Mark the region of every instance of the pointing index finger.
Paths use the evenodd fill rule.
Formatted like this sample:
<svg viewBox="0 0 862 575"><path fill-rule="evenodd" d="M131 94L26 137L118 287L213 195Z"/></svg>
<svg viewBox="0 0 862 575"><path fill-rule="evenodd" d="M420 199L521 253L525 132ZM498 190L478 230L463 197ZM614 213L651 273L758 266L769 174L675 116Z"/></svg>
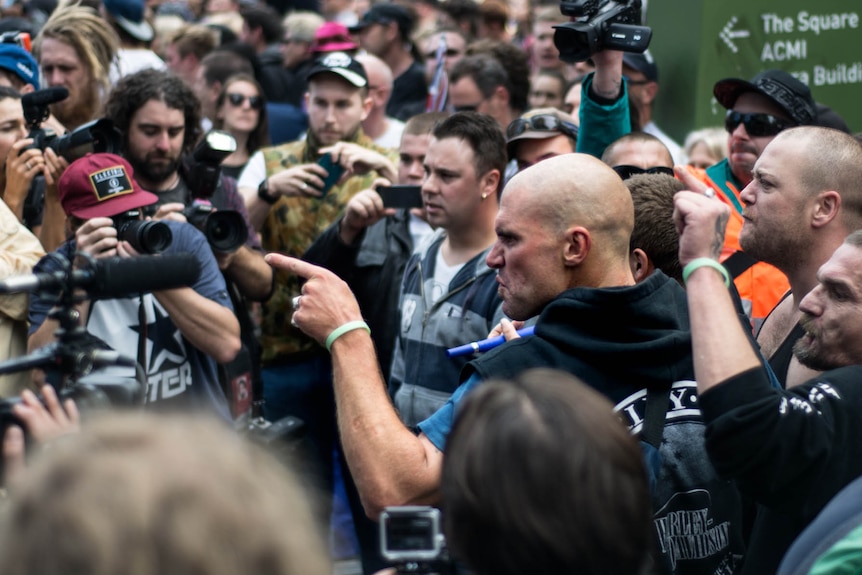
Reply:
<svg viewBox="0 0 862 575"><path fill-rule="evenodd" d="M308 279L317 274L320 268L302 260L276 253L270 253L265 255L265 261L275 268L289 272L304 278Z"/></svg>

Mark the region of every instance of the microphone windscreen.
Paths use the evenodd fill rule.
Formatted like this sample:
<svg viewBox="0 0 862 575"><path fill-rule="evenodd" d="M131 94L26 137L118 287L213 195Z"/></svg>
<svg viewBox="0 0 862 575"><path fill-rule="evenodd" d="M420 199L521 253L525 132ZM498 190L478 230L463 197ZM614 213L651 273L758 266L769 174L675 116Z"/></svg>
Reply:
<svg viewBox="0 0 862 575"><path fill-rule="evenodd" d="M113 258L97 261L94 273L94 280L87 290L90 296L105 299L129 297L137 294L189 286L197 281L201 271L200 264L195 256L189 253L146 255L131 258Z"/></svg>
<svg viewBox="0 0 862 575"><path fill-rule="evenodd" d="M35 106L44 106L58 102L67 98L69 94L68 88L60 86L48 88L31 92L22 96L22 106L25 108Z"/></svg>

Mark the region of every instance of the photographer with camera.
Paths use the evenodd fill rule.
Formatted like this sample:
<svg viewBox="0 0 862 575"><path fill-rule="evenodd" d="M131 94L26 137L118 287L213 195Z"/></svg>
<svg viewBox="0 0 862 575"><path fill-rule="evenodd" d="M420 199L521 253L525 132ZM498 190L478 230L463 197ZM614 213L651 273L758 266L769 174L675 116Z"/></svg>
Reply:
<svg viewBox="0 0 862 575"><path fill-rule="evenodd" d="M219 384L216 364L232 361L240 350L239 327L224 282L204 236L191 226L178 222L143 222L141 210L157 201L157 196L143 190L133 178L133 170L127 161L113 154L91 154L72 163L59 181L59 198L74 235L55 252L81 267L89 259L101 260L112 257L131 258L146 250L151 253L163 248L165 254L190 253L201 267L200 276L192 287L161 290L135 297L85 300L76 305L80 320L90 334L99 338L124 356L136 358L146 373L148 382L147 401L165 409L208 410L230 419L226 397ZM37 292L30 298L30 351L53 342L58 322L48 315L56 298L53 293ZM47 256L34 269L35 273L50 273L60 269L57 257Z"/></svg>
<svg viewBox="0 0 862 575"><path fill-rule="evenodd" d="M211 249L225 278L241 330L244 349L230 365L220 366L221 380L231 400L234 416L248 411L249 390L245 387L249 381L257 381L257 344L247 302L265 300L272 290L273 272L265 262L258 235L251 226L243 200L237 190L235 181L221 174L219 167L227 152L235 149L236 142L226 133L209 134L199 143L202 107L192 90L176 75L162 70L144 70L125 77L116 84L106 103L105 114L122 133L124 153L138 176L141 186L156 196L153 218L193 223L207 230ZM218 211L211 215L212 208Z"/></svg>

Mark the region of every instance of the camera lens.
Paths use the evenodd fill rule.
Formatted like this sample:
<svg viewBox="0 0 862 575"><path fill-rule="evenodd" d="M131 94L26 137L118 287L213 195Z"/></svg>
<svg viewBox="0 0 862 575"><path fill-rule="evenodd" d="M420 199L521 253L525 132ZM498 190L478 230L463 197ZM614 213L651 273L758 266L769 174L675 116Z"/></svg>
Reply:
<svg viewBox="0 0 862 575"><path fill-rule="evenodd" d="M217 251L227 253L233 252L245 243L248 237L248 232L245 222L240 213L235 211L226 210L213 212L207 219L204 232L212 248Z"/></svg>
<svg viewBox="0 0 862 575"><path fill-rule="evenodd" d="M170 245L172 241L172 234L170 229L165 223L152 221L132 220L123 223L118 229L118 239L128 241L134 249L141 253L154 254L160 253L166 250Z"/></svg>

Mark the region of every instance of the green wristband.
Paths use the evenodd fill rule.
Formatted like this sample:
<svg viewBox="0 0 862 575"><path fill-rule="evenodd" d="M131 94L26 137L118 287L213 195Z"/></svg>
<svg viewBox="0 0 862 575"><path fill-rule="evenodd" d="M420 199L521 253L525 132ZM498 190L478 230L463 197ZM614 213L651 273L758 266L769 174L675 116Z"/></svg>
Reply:
<svg viewBox="0 0 862 575"><path fill-rule="evenodd" d="M730 283L730 277L728 272L724 266L714 259L706 257L701 257L693 260L686 265L683 270L682 275L684 283L687 284L690 275L697 269L703 267L710 267L718 271L723 276L726 287L729 287Z"/></svg>
<svg viewBox="0 0 862 575"><path fill-rule="evenodd" d="M355 320L344 324L332 331L325 341L325 346L327 351L331 352L331 345L341 336L351 331L359 329L363 329L370 334L370 329L366 322L362 320Z"/></svg>

